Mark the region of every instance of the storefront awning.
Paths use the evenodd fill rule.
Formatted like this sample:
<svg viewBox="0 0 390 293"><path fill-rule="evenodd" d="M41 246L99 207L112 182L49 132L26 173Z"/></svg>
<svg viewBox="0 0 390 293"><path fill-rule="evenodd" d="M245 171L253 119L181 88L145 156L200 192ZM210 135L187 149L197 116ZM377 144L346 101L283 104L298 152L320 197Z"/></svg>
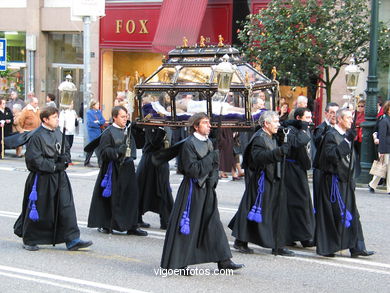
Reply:
<svg viewBox="0 0 390 293"><path fill-rule="evenodd" d="M154 51L166 53L177 46L181 46L183 42L183 37L186 37L189 45L193 45L199 41L197 40L207 6L208 0L164 0L162 6L158 26L152 45Z"/></svg>

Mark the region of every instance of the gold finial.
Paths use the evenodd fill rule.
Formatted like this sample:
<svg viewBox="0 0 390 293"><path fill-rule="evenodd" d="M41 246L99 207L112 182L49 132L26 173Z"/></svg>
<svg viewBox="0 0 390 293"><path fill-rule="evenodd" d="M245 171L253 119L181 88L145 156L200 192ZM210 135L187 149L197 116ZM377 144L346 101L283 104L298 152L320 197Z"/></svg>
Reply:
<svg viewBox="0 0 390 293"><path fill-rule="evenodd" d="M275 81L276 79L277 74L278 74L275 66L274 65L271 72L273 80Z"/></svg>
<svg viewBox="0 0 390 293"><path fill-rule="evenodd" d="M182 47L188 47L188 39L185 37L183 37L183 43Z"/></svg>
<svg viewBox="0 0 390 293"><path fill-rule="evenodd" d="M245 83L248 84L249 84L249 74L247 71L245 74Z"/></svg>
<svg viewBox="0 0 390 293"><path fill-rule="evenodd" d="M223 44L224 39L221 34L220 36L219 34L218 38L219 42L218 43L218 47L223 47L224 46L224 42Z"/></svg>
<svg viewBox="0 0 390 293"><path fill-rule="evenodd" d="M258 72L262 73L262 66L261 68L262 62L260 58L256 58L256 64L255 62L254 67Z"/></svg>
<svg viewBox="0 0 390 293"><path fill-rule="evenodd" d="M199 47L205 47L205 40L204 36L200 36L200 42Z"/></svg>

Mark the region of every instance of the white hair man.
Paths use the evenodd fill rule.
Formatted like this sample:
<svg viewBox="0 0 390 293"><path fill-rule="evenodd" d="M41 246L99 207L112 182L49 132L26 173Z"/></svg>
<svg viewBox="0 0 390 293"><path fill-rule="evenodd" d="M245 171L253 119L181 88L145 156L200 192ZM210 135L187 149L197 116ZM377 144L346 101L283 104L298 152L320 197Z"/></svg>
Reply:
<svg viewBox="0 0 390 293"><path fill-rule="evenodd" d="M244 153L243 164L246 171L246 187L239 208L237 212L229 224L229 228L232 229L232 234L236 239L234 243L234 248L243 253L251 254L254 251L248 247L248 242L268 248L272 248L272 253L285 256L294 256L293 252L283 247L287 244L285 232L282 232L278 227L287 227L287 213L286 209L287 205L286 197L279 194L279 187L281 183L281 178L277 176L278 162L282 161L283 156L287 154L289 150L289 145L285 144L278 146L275 136L280 125L278 113L273 111L266 111L260 117L259 121L261 129L257 131L250 141ZM274 242L278 235L278 243Z"/></svg>

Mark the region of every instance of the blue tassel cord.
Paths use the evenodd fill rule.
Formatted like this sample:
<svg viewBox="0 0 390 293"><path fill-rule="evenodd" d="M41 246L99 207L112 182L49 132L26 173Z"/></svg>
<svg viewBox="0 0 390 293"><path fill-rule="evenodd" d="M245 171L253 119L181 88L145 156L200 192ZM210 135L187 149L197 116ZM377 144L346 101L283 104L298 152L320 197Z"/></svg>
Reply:
<svg viewBox="0 0 390 293"><path fill-rule="evenodd" d="M180 221L180 233L184 235L189 235L190 233L190 214L191 202L192 198L193 186L194 180L192 179L190 179L190 187L189 192L187 198L186 207L184 211L183 212L182 217Z"/></svg>
<svg viewBox="0 0 390 293"><path fill-rule="evenodd" d="M341 195L338 184L338 176L334 175L332 175L332 184L330 200L333 204L337 202L340 210L341 222L346 226L344 227L349 228L351 224L351 222L353 218L352 214L345 208L345 205L341 196ZM346 215L344 215L344 210L346 210Z"/></svg>
<svg viewBox="0 0 390 293"><path fill-rule="evenodd" d="M108 165L108 167L103 179L101 182L101 187L105 188L104 189L102 193L102 196L106 198L110 197L112 192L112 161L110 161Z"/></svg>
<svg viewBox="0 0 390 293"><path fill-rule="evenodd" d="M260 177L258 181L258 185L257 196L255 202L247 216L248 221L253 221L259 223L263 222L262 221L262 203L263 195L265 187L265 175L264 171L261 171Z"/></svg>
<svg viewBox="0 0 390 293"><path fill-rule="evenodd" d="M38 200L37 187L38 174L36 174L32 188L32 189L29 196L29 207L30 211L29 214L29 218L33 221L37 221L39 220L39 216L38 212L36 208L36 201Z"/></svg>

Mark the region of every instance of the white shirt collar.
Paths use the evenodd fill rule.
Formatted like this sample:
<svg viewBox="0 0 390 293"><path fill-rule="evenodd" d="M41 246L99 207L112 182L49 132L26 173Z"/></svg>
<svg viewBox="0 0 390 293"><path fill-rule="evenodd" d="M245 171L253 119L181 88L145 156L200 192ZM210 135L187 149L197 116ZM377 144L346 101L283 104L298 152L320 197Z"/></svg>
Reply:
<svg viewBox="0 0 390 293"><path fill-rule="evenodd" d="M343 130L336 124L334 127L341 135L344 135L346 132Z"/></svg>
<svg viewBox="0 0 390 293"><path fill-rule="evenodd" d="M194 132L193 135L198 139L202 141L206 141L208 140L208 136L204 136L196 132Z"/></svg>
<svg viewBox="0 0 390 293"><path fill-rule="evenodd" d="M122 129L126 129L125 128L124 126L123 128L119 126L114 122L112 125L113 126L116 128L124 130Z"/></svg>
<svg viewBox="0 0 390 293"><path fill-rule="evenodd" d="M52 129L43 123L42 124L41 123L42 127L50 131L54 131L54 129Z"/></svg>

